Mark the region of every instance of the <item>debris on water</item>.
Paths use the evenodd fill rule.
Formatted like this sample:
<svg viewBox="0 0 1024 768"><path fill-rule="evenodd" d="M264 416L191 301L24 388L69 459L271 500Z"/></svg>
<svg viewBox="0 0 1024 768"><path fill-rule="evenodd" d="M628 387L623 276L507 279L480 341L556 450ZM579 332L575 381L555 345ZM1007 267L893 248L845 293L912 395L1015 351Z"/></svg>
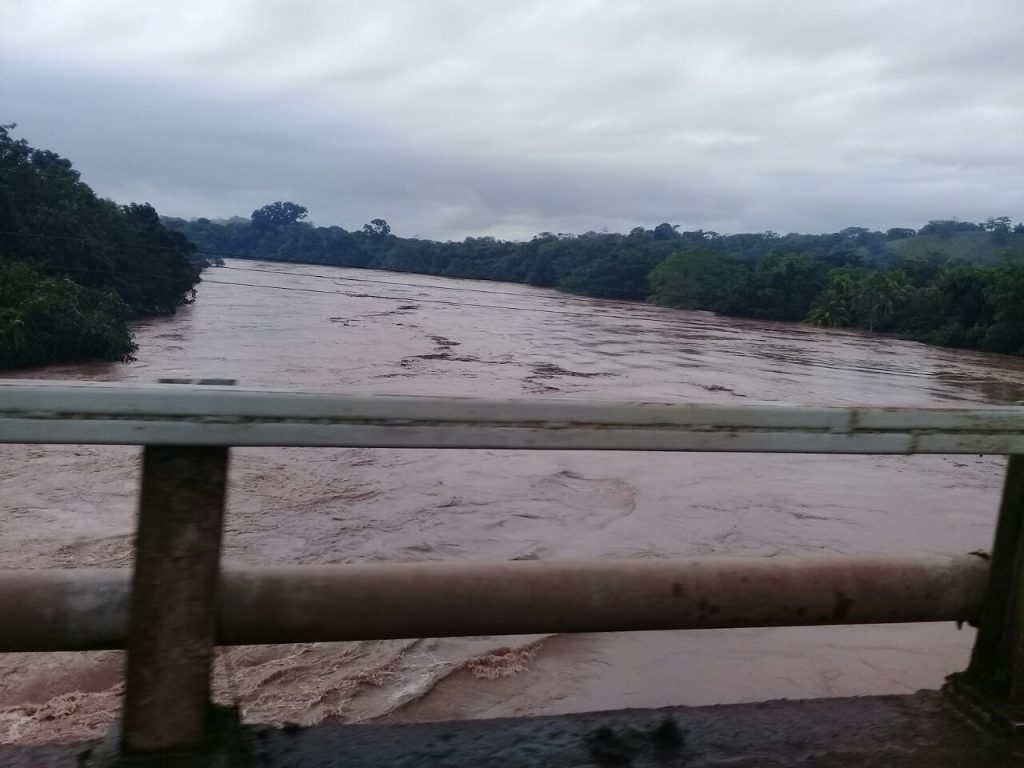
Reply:
<svg viewBox="0 0 1024 768"><path fill-rule="evenodd" d="M438 335L433 335L429 338L440 348L447 349L460 345L460 342L457 342Z"/></svg>
<svg viewBox="0 0 1024 768"><path fill-rule="evenodd" d="M616 375L606 372L585 372L568 370L556 364L550 363L541 363L531 366L534 372L528 379L552 378L558 376L581 378L589 378L606 377Z"/></svg>

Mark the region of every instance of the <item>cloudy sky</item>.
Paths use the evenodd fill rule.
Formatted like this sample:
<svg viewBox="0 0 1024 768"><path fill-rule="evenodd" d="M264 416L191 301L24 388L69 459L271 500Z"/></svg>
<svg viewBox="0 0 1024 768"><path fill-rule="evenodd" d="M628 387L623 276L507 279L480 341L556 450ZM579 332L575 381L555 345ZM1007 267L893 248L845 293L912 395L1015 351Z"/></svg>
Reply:
<svg viewBox="0 0 1024 768"><path fill-rule="evenodd" d="M14 122L29 143L68 155L98 193L122 201L149 201L165 214L189 217L245 215L266 202L285 198L306 205L316 223L356 228L373 217L387 218L397 234L456 240L471 234L525 239L537 232L621 231L664 222L719 231L832 231L845 226L918 226L933 218L984 219L998 214L1024 220L1024 6L1014 0L946 0L773 2L651 0L514 2L381 0L377 2L186 0L164 3L112 0L0 0L0 122Z"/></svg>

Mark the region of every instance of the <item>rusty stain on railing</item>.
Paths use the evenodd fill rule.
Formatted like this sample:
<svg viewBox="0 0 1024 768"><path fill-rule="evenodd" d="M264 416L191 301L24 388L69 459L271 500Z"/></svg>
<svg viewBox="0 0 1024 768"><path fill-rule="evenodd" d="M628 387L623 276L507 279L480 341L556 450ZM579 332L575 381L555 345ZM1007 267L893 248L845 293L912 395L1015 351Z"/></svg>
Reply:
<svg viewBox="0 0 1024 768"><path fill-rule="evenodd" d="M518 561L495 563L408 563L228 569L221 574L217 643L227 645L431 637L939 621L974 622L979 616L989 563L973 554L953 557L703 558ZM127 640L130 573L123 569L0 571L0 652L122 649Z"/></svg>

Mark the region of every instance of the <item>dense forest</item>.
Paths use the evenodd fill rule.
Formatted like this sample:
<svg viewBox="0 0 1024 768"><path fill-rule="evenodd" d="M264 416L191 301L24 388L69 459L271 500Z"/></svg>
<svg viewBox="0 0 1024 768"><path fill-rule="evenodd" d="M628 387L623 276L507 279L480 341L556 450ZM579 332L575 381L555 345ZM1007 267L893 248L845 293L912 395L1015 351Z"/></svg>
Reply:
<svg viewBox="0 0 1024 768"><path fill-rule="evenodd" d="M166 228L150 204L119 205L97 197L68 160L51 151L31 148L25 140L12 137L13 125L0 125L0 369L88 359L119 360L129 359L136 348L126 321L134 317L170 313L193 298L204 262L184 235Z"/></svg>
<svg viewBox="0 0 1024 768"><path fill-rule="evenodd" d="M385 220L375 219L357 231L309 225L303 205L278 201L254 211L249 219L164 219L167 224L211 254L527 283L595 297L650 301L658 304L735 316L794 321L898 334L932 343L1024 355L1024 225L1002 215L977 223L934 219L919 229L895 228L882 232L856 227L819 235L763 233L723 235L703 230L681 232L667 222L650 229L636 228L628 234L588 233L577 235L542 233L527 242L509 242L483 236L450 243L396 237Z"/></svg>

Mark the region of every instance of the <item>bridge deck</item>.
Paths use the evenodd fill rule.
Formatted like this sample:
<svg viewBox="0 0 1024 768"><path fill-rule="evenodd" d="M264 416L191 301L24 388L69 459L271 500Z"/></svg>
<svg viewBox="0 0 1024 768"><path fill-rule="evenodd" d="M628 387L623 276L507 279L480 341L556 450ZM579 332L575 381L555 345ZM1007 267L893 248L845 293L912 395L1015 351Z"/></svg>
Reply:
<svg viewBox="0 0 1024 768"><path fill-rule="evenodd" d="M818 766L867 768L898 765L902 768L928 768L1024 765L1024 757L1015 757L1007 741L968 725L939 692L920 692L914 695L771 702L729 706L622 711L535 718L514 718L405 725L332 725L303 729L249 728L253 765L268 768L345 766L349 768L449 768L487 766L494 768L567 768L581 766L649 768L729 766L733 768L771 768L775 766ZM31 748L0 747L0 763L7 766L77 767L84 751L97 745L81 744Z"/></svg>

